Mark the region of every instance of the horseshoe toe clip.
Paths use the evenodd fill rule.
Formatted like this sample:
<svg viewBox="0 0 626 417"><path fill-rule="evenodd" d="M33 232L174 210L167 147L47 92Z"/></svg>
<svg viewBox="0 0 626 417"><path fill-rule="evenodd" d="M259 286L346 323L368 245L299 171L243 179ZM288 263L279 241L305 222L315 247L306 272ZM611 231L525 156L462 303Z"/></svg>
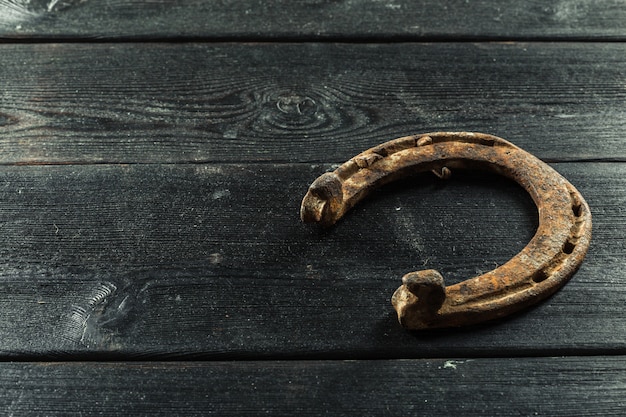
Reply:
<svg viewBox="0 0 626 417"><path fill-rule="evenodd" d="M591 236L591 214L588 205L575 187L548 165L506 140L487 134L460 132L438 132L395 139L365 151L339 166L335 171L323 174L313 182L302 202L301 217L304 222L315 222L327 227L333 225L352 207L375 188L413 173L430 171L445 179L455 169L478 169L494 172L516 181L530 194L538 209L539 225L535 235L523 250L503 265L482 275L446 287L442 276L435 269L411 272L402 277L402 284L393 295L392 302L402 326L412 330L469 325L506 316L545 299L560 289L580 266L589 247Z"/></svg>

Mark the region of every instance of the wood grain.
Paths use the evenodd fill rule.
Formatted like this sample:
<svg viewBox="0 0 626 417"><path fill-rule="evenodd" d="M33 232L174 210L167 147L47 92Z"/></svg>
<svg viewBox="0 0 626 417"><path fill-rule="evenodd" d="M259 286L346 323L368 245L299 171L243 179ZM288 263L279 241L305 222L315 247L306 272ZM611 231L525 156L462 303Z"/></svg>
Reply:
<svg viewBox="0 0 626 417"><path fill-rule="evenodd" d="M165 0L0 0L0 410L2 415L245 415L622 416L626 407L626 287L625 270L626 178L626 9L620 0L501 1L377 0L190 0L174 2ZM456 171L447 183L425 174L391 185L373 195L332 229L324 230L298 222L299 202L313 178L367 148L404 135L439 130L481 131L504 137L550 163L580 189L592 208L595 233L587 259L569 284L545 303L504 320L460 330L408 333L397 324L389 299L404 272L437 267L450 285L498 266L519 251L533 235L538 218L531 199L515 183L483 174Z"/></svg>
<svg viewBox="0 0 626 417"><path fill-rule="evenodd" d="M372 146L408 134L441 130L479 131L504 137L543 159L554 161L587 160L625 160L626 45L619 43L536 43L490 44L448 43L371 45L335 44L97 44L0 45L2 92L0 100L0 164L84 163L284 162L341 162Z"/></svg>
<svg viewBox="0 0 626 417"><path fill-rule="evenodd" d="M0 223L2 227L0 290L8 296L0 298L0 351L4 358L166 358L404 358L431 357L624 352L626 348L624 258L626 243L623 233L626 177L623 163L570 163L554 165L581 191L593 209L595 235L588 257L574 279L546 303L505 321L461 331L409 334L397 324L389 299L404 273L423 268L438 268L450 284L497 267L515 254L530 240L537 225L536 211L529 197L514 183L492 176L459 172L447 183L425 175L386 188L358 207L335 227L326 231L299 222L299 203L310 182L331 165L273 164L1 166Z"/></svg>
<svg viewBox="0 0 626 417"><path fill-rule="evenodd" d="M406 0L381 1L373 0L282 0L278 1L244 0L226 1L204 0L187 0L183 2L126 0L99 2L80 0L0 0L0 37L13 40L38 40L47 39L76 40L111 39L116 40L139 39L181 40L188 39L261 39L270 40L283 39L316 40L323 39L364 40L493 39L625 39L626 10L620 0L566 0L550 2L532 0L523 2L508 0L496 2L483 1L448 1L428 0L417 2Z"/></svg>
<svg viewBox="0 0 626 417"><path fill-rule="evenodd" d="M333 361L245 362L131 363L0 363L0 382L4 388L0 393L0 407L11 415L83 416L87 415L192 416L213 414L222 416L295 415L390 416L411 415L448 416L452 415L475 416L493 415L506 416L535 415L566 416L621 416L626 405L626 359L618 356L613 358L597 357L409 360L405 361Z"/></svg>

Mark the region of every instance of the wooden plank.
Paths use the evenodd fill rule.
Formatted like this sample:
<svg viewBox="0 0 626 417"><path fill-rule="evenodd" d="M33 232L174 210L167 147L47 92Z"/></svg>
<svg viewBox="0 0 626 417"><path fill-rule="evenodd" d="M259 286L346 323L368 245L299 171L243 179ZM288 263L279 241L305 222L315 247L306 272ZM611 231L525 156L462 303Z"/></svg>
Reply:
<svg viewBox="0 0 626 417"><path fill-rule="evenodd" d="M49 416L120 415L156 416L187 415L254 416L263 415L290 416L295 415L390 416L409 415L448 416L452 415L475 416L493 415L506 416L533 415L568 416L622 416L626 405L626 358L612 357L527 358L385 361L239 362L139 363L0 363L0 381L4 387L0 394L0 407L9 415L45 415Z"/></svg>
<svg viewBox="0 0 626 417"><path fill-rule="evenodd" d="M586 197L594 212L594 238L589 255L574 280L546 303L508 320L464 331L438 332L423 335L407 333L397 324L389 299L405 272L427 268L439 268L449 284L497 267L518 252L533 235L537 222L534 205L519 186L498 177L457 172L447 184L426 175L386 188L358 207L336 227L326 231L299 222L298 205L311 180L331 166L303 164L15 166L0 167L0 223L2 231L0 274L0 351L3 359L31 357L44 358L160 357L175 358L297 357L316 358L392 358L622 352L626 350L626 282L624 277L626 182L626 163L566 163L555 165Z"/></svg>
<svg viewBox="0 0 626 417"><path fill-rule="evenodd" d="M0 45L2 92L0 104L0 163L203 162L212 161L341 162L376 144L408 134L441 130L476 131L500 135L542 158L554 161L589 159L618 160L626 159L626 91L626 43L546 43L480 44L454 43L450 44L122 44Z"/></svg>
<svg viewBox="0 0 626 417"><path fill-rule="evenodd" d="M225 1L203 0L187 0L183 2L122 0L111 2L94 2L81 0L45 1L0 0L0 36L6 39L223 39L366 39L370 40L476 38L489 39L624 39L626 15L622 2L618 0L564 0L556 2L503 0L496 3L485 1L465 1L445 2L430 0L416 2L409 0L345 0L339 1L287 0L276 1L246 0Z"/></svg>

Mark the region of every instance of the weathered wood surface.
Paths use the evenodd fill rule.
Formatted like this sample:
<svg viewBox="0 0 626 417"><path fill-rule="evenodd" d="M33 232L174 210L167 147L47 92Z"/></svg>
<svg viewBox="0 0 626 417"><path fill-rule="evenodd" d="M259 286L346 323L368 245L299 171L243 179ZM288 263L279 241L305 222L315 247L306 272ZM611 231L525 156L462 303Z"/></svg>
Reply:
<svg viewBox="0 0 626 417"><path fill-rule="evenodd" d="M502 416L622 416L626 406L626 359L619 357L524 358L378 361L208 362L164 363L0 363L0 407L13 415L79 416L91 415L184 416L248 416L269 415L284 416L303 415L388 416L411 415L446 416L454 415L471 416L497 415Z"/></svg>
<svg viewBox="0 0 626 417"><path fill-rule="evenodd" d="M157 357L214 359L227 357L380 358L461 356L590 354L626 351L626 283L623 272L626 244L623 232L626 179L626 166L614 163L561 163L554 166L582 191L594 212L594 240L587 259L572 281L547 302L508 320L463 331L440 332L421 335L409 334L397 324L389 299L406 271L437 267L451 284L478 274L507 261L530 240L536 227L536 209L524 191L514 183L489 175L470 175L460 171L447 183L424 175L384 189L356 209L332 229L325 231L299 222L298 207L309 182L331 165L265 164L3 166L0 170L0 222L2 230L0 289L7 297L0 298L0 351L5 359L26 357L57 358Z"/></svg>
<svg viewBox="0 0 626 417"><path fill-rule="evenodd" d="M273 1L0 0L0 55L0 361L0 373L0 415L208 415L577 415L623 415L625 410L626 294L625 264L626 138L626 10L620 0L504 1L315 0ZM371 146L403 135L438 130L475 130L502 136L549 162L579 188L593 210L594 236L588 257L570 283L545 303L508 319L463 330L411 334L397 325L389 299L404 272L437 267L451 284L496 267L519 251L535 232L536 211L528 196L512 182L486 175L456 172L448 183L424 175L385 188L360 205L335 227L325 231L298 222L299 202L310 182L324 171ZM152 362L181 358L187 362Z"/></svg>
<svg viewBox="0 0 626 417"><path fill-rule="evenodd" d="M498 1L472 0L443 1L435 0L418 1L404 0L383 1L377 0L282 0L278 1L248 0L225 1L203 0L168 1L164 0L139 1L135 0L96 1L76 0L0 0L0 37L12 39L226 39L282 40L287 39L396 40L417 39L621 39L626 39L626 10L621 0Z"/></svg>
<svg viewBox="0 0 626 417"><path fill-rule="evenodd" d="M440 130L480 131L502 136L539 157L550 161L593 160L626 160L626 89L626 45L621 43L494 43L392 44L378 45L346 44L80 44L0 45L0 78L3 90L0 99L0 163L152 163L273 161L278 162L341 162L374 145L407 134Z"/></svg>

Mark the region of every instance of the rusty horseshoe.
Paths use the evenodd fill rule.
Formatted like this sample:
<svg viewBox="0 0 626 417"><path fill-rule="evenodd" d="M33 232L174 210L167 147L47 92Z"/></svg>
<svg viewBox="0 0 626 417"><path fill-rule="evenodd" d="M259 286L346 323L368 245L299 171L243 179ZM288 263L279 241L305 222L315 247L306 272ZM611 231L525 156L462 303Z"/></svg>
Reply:
<svg viewBox="0 0 626 417"><path fill-rule="evenodd" d="M399 138L362 152L333 171L323 174L312 183L302 202L301 217L304 222L313 222L330 227L373 189L413 173L428 171L446 179L454 169L478 169L494 172L514 180L528 192L538 208L539 226L534 236L524 249L503 265L482 275L446 287L442 276L435 269L411 272L402 277L402 284L393 295L392 302L402 326L411 330L469 325L505 316L537 303L559 290L578 269L584 258L591 240L591 213L588 205L576 188L552 168L534 156L505 140L488 134L461 132L438 132Z"/></svg>

